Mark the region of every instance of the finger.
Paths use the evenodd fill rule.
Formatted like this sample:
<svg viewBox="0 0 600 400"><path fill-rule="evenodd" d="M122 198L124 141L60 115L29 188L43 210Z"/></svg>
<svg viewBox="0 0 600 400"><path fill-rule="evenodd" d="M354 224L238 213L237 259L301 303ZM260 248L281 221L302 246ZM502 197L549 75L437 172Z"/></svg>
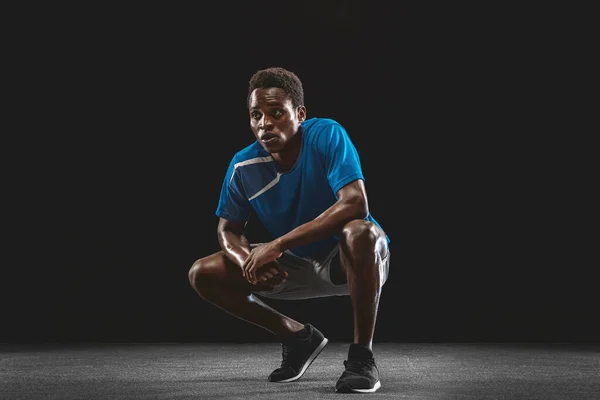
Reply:
<svg viewBox="0 0 600 400"><path fill-rule="evenodd" d="M248 257L244 262L241 267L243 276L246 278L247 278L247 271L249 260L250 262L250 257Z"/></svg>
<svg viewBox="0 0 600 400"><path fill-rule="evenodd" d="M248 274L249 278L252 282L257 282L258 280L256 273L256 270L253 268L252 268L248 270Z"/></svg>
<svg viewBox="0 0 600 400"><path fill-rule="evenodd" d="M277 273L276 272L267 270L268 271L262 271L261 276L266 277L268 279L270 279L277 275Z"/></svg>
<svg viewBox="0 0 600 400"><path fill-rule="evenodd" d="M284 281L285 283L285 279L282 275L278 275L274 277L273 278L271 281L272 286L278 285L283 283Z"/></svg>
<svg viewBox="0 0 600 400"><path fill-rule="evenodd" d="M288 276L288 272L284 269L280 267L278 270L278 273L283 277L287 278Z"/></svg>
<svg viewBox="0 0 600 400"><path fill-rule="evenodd" d="M252 275L250 270L246 270L245 273L245 277L247 281L253 284L257 283L256 282L256 278L252 276Z"/></svg>
<svg viewBox="0 0 600 400"><path fill-rule="evenodd" d="M252 272L254 269L254 263L253 258L249 256L246 260L244 268L244 273L247 279L249 280L253 279L255 280L256 278L255 274L253 277Z"/></svg>
<svg viewBox="0 0 600 400"><path fill-rule="evenodd" d="M267 280L266 280L265 284L272 287L273 286L275 286L281 283L281 281L278 276L274 276L276 277L271 278Z"/></svg>
<svg viewBox="0 0 600 400"><path fill-rule="evenodd" d="M271 273L269 273L268 269L262 268L256 271L256 273L257 279L261 280L262 278L266 278L268 279L272 277L274 275Z"/></svg>

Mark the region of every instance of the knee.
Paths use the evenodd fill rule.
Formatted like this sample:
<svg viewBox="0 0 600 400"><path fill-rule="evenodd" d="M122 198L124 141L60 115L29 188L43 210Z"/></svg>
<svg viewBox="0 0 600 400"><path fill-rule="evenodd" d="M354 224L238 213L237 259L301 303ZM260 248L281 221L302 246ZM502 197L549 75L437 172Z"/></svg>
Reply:
<svg viewBox="0 0 600 400"><path fill-rule="evenodd" d="M365 220L353 220L344 226L341 235L341 244L348 250L359 250L363 251L369 249L374 249L376 245L378 238L377 230L375 225L373 222Z"/></svg>
<svg viewBox="0 0 600 400"><path fill-rule="evenodd" d="M194 262L188 272L188 278L191 285L195 288L199 287L200 284L207 269L206 264L203 259L199 259Z"/></svg>
<svg viewBox="0 0 600 400"><path fill-rule="evenodd" d="M188 273L188 278L191 285L198 291L203 290L203 291L210 290L218 282L231 279L231 275L228 271L227 259L222 252L217 252L212 255L196 260L192 265Z"/></svg>
<svg viewBox="0 0 600 400"><path fill-rule="evenodd" d="M359 274L360 273L377 273L381 265L381 261L387 252L386 247L385 233L374 223L366 220L355 220L345 225L342 231L340 239L340 249L343 262L347 273Z"/></svg>

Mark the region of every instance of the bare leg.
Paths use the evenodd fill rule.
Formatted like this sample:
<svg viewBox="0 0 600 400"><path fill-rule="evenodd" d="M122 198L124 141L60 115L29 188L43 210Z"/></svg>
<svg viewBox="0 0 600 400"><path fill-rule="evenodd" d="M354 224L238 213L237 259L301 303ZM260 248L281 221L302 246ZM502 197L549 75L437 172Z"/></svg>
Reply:
<svg viewBox="0 0 600 400"><path fill-rule="evenodd" d="M381 290L383 282L382 260L386 257L388 252L385 234L378 226L368 221L356 220L347 224L342 231L340 252L340 267L345 270L350 292L353 309L354 329L354 343L362 345L372 349L372 345Z"/></svg>
<svg viewBox="0 0 600 400"><path fill-rule="evenodd" d="M275 310L253 295L252 291L268 289L259 285L252 285L243 277L240 267L234 264L220 251L211 255L196 261L192 266L189 272L189 279L192 286L202 298L232 315L269 331L278 337L282 338L303 328L304 324L290 318Z"/></svg>

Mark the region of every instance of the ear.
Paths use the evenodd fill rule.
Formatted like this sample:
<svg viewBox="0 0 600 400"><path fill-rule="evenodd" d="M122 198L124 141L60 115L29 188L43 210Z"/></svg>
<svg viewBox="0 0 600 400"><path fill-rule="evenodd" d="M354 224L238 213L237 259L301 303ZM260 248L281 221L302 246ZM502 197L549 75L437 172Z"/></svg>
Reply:
<svg viewBox="0 0 600 400"><path fill-rule="evenodd" d="M296 110L297 116L297 120L298 118L299 122L304 122L302 121L306 120L306 116L307 114L305 106L299 106Z"/></svg>

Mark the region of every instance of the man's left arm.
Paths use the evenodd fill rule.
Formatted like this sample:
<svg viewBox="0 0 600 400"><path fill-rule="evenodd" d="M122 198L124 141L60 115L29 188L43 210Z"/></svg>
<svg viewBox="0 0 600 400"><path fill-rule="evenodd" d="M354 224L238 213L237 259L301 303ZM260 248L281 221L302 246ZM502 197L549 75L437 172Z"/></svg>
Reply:
<svg viewBox="0 0 600 400"><path fill-rule="evenodd" d="M313 220L299 226L282 236L270 242L264 244L253 249L242 266L245 275L252 281L257 280L257 271L262 265L274 261L281 256L284 251L291 248L300 246L326 238L340 232L347 223L355 219L365 219L369 213L365 186L362 179L356 179L339 189L337 193L338 200L331 206Z"/></svg>
<svg viewBox="0 0 600 400"><path fill-rule="evenodd" d="M284 251L288 249L308 244L340 233L343 227L349 222L355 219L363 219L367 217L369 213L368 202L366 190L363 179L356 179L341 188L337 193L338 200L330 207L313 220L299 226L282 236L273 241L280 251Z"/></svg>

